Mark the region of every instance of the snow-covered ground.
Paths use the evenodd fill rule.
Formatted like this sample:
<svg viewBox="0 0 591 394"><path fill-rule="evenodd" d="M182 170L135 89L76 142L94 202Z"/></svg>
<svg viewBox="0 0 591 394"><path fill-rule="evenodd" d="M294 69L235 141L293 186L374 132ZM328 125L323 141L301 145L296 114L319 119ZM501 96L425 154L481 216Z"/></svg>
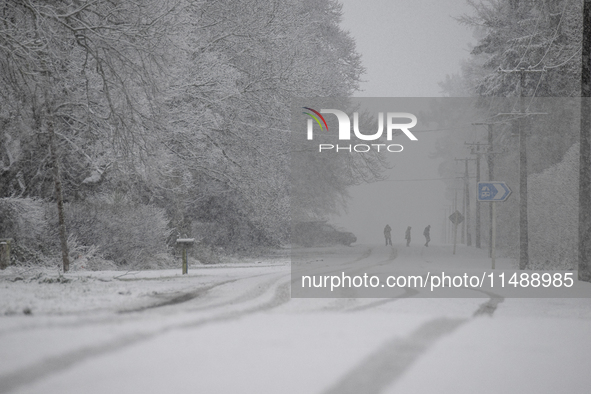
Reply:
<svg viewBox="0 0 591 394"><path fill-rule="evenodd" d="M57 271L7 269L0 273L0 393L430 393L434 392L451 393L587 393L591 384L588 370L591 358L591 299L587 298L431 298L408 296L401 298L290 298L290 262L279 257L213 266L192 265L184 276L177 270L131 272L113 271L75 271L59 277ZM401 267L432 270L439 267L491 269L485 252L463 247L453 256L450 246L396 246L396 252L382 246L359 245L352 248L320 248L313 252L326 261L336 260L364 262L366 267L381 267L384 260ZM510 259L497 259L497 268L514 269ZM591 294L591 286L583 285L584 294Z"/></svg>

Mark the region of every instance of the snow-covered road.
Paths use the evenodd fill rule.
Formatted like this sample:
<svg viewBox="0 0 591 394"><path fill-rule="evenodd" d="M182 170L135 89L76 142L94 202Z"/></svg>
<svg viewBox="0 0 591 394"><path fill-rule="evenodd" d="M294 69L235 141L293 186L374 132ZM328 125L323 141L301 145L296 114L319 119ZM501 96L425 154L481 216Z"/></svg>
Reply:
<svg viewBox="0 0 591 394"><path fill-rule="evenodd" d="M591 300L587 298L542 299L482 298L417 298L407 292L399 298L382 299L360 298L290 298L290 264L286 257L215 266L192 266L185 277L177 270L134 272L75 272L67 274L65 283L52 281L56 275L6 270L0 277L0 391L0 393L430 393L588 393L591 386ZM421 268L442 263L486 268L490 263L484 252L462 249L453 257L449 246L390 248L362 245L351 248L328 248L326 258L365 262L370 267L388 262ZM509 267L510 261L500 259L498 265Z"/></svg>

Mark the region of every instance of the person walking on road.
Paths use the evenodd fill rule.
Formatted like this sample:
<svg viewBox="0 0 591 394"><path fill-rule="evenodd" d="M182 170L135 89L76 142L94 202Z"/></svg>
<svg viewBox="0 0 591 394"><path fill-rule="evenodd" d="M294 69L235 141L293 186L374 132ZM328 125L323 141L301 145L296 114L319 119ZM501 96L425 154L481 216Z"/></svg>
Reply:
<svg viewBox="0 0 591 394"><path fill-rule="evenodd" d="M392 245L391 234L391 227L387 224L384 229L384 234L386 246L391 245Z"/></svg>
<svg viewBox="0 0 591 394"><path fill-rule="evenodd" d="M425 237L426 241L425 245L427 248L430 241L430 225L428 225L424 230L423 234Z"/></svg>
<svg viewBox="0 0 591 394"><path fill-rule="evenodd" d="M408 227L405 234L406 244L407 248L410 244L411 240L411 226L408 226Z"/></svg>

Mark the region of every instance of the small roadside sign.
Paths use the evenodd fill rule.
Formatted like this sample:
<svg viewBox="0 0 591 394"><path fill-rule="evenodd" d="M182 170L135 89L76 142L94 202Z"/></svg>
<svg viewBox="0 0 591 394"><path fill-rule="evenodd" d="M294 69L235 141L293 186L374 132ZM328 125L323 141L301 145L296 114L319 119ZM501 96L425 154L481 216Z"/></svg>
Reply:
<svg viewBox="0 0 591 394"><path fill-rule="evenodd" d="M456 252L457 234L457 228L459 224L463 222L464 218L464 217L461 212L457 210L449 216L450 221L454 224L454 240L453 253L455 256Z"/></svg>
<svg viewBox="0 0 591 394"><path fill-rule="evenodd" d="M180 245L182 248L182 274L188 274L188 265L187 254L186 249L194 244L195 240L194 238L178 238L176 241L177 245Z"/></svg>
<svg viewBox="0 0 591 394"><path fill-rule="evenodd" d="M493 182L479 182L478 186L477 201L505 201L511 193L511 191L505 183L506 182L497 181Z"/></svg>
<svg viewBox="0 0 591 394"><path fill-rule="evenodd" d="M464 218L464 216L457 210L449 216L449 219L456 225L457 225L463 222Z"/></svg>

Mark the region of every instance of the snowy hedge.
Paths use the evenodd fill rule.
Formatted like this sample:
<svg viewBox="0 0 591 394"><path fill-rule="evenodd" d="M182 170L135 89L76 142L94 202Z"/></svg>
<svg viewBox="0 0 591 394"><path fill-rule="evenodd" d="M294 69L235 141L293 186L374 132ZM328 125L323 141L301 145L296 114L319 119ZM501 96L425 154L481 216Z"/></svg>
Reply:
<svg viewBox="0 0 591 394"><path fill-rule="evenodd" d="M31 251L40 251L44 250L44 244L47 238L47 227L43 205L42 201L29 198L0 198L0 238L12 238L15 242L12 255L13 259L22 260L26 258L32 259L36 259L35 254Z"/></svg>
<svg viewBox="0 0 591 394"><path fill-rule="evenodd" d="M578 227L578 185L579 147L578 143L570 148L561 162L541 173L533 175L528 178L528 207L530 268L535 269L553 268L558 269L571 269L575 267L577 261Z"/></svg>
<svg viewBox="0 0 591 394"><path fill-rule="evenodd" d="M67 230L70 235L75 237L77 243L87 246L96 246L104 258L120 264L129 264L143 266L153 266L156 259L167 252L166 240L170 233L168 222L164 209L149 205L132 202L126 195L117 194L94 197L83 202L65 204ZM52 221L57 222L57 218L53 217Z"/></svg>

